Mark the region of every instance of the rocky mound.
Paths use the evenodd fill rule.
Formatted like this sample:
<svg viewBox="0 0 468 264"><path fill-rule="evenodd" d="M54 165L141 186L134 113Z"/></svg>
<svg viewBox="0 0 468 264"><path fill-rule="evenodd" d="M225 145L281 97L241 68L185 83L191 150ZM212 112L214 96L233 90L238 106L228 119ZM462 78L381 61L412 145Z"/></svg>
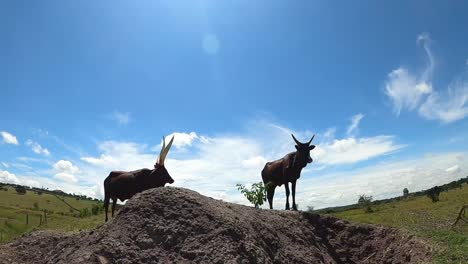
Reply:
<svg viewBox="0 0 468 264"><path fill-rule="evenodd" d="M430 261L430 248L419 240L397 230L367 225L356 225L331 217L301 212L265 210L224 202L203 196L196 192L187 189L166 187L148 190L133 197L122 209L115 218L92 231L71 235L49 232L34 232L0 247L0 263L149 263L342 263L426 263Z"/></svg>

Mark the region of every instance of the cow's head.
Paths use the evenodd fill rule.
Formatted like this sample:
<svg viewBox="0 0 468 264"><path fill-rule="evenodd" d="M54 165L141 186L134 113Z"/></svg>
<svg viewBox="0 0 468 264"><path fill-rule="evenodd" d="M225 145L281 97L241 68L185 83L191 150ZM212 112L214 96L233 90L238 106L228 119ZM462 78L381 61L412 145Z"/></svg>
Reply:
<svg viewBox="0 0 468 264"><path fill-rule="evenodd" d="M293 134L292 135L292 136L296 144L295 147L297 149L296 156L294 162L294 163L298 163L303 165L304 166L308 163L312 163L312 159L310 155L310 150L314 149L316 145L311 145L311 143L315 135L313 135L311 139L306 143L302 143L297 140Z"/></svg>
<svg viewBox="0 0 468 264"><path fill-rule="evenodd" d="M174 181L168 172L164 165L164 162L167 155L172 145L174 139L174 135L166 147L165 143L165 139L163 136L163 145L158 159L154 166L154 170L152 170L151 175L157 182L157 186L159 187L163 186L167 183L171 184L175 182Z"/></svg>

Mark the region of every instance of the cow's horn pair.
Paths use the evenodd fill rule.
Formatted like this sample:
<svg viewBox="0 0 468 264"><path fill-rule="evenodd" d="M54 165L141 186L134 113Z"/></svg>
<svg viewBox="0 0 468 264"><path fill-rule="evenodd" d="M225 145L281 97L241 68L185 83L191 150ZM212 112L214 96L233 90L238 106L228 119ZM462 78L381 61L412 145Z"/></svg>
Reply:
<svg viewBox="0 0 468 264"><path fill-rule="evenodd" d="M308 143L302 143L297 140L293 134L291 134L293 138L296 143L296 144L300 146L301 145L306 145L304 144L310 145L310 144L314 138L315 136L315 134L313 135L311 139L310 139Z"/></svg>
<svg viewBox="0 0 468 264"><path fill-rule="evenodd" d="M163 143L161 151L159 156L159 160L156 162L160 165L164 166L164 162L167 155L172 145L174 138L174 136L173 136L167 146L165 144L165 137L163 137Z"/></svg>

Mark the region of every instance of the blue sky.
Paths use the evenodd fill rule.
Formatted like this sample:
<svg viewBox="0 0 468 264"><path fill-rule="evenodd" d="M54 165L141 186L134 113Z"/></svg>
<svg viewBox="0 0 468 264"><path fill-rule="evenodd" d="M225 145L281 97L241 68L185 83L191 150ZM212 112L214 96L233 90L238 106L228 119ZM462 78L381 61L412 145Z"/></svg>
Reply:
<svg viewBox="0 0 468 264"><path fill-rule="evenodd" d="M158 154L162 136L177 133L175 145L168 157L167 166L178 186L188 187L214 197L235 202L246 203L235 189L235 183L252 183L260 180L260 171L266 161L279 158L294 149L290 133L294 133L304 141L315 133L314 161L304 172L298 187L298 204L320 207L352 203L359 193L368 193L380 198L399 195L404 186L416 191L468 175L466 132L468 128L468 31L467 4L462 2L406 1L346 3L335 1L139 1L3 1L0 5L0 89L1 99L0 124L0 180L61 189L102 197L102 181L110 171L151 167ZM284 206L284 190L278 191L276 206Z"/></svg>

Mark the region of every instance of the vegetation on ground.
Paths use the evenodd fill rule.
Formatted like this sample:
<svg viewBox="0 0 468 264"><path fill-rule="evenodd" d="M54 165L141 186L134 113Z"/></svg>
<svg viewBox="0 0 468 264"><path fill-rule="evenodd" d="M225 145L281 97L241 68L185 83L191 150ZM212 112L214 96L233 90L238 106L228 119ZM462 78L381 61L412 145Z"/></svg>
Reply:
<svg viewBox="0 0 468 264"><path fill-rule="evenodd" d="M355 208L348 210L335 211L331 215L356 223L367 223L399 228L409 231L426 240L436 248L435 263L468 263L468 224L461 221L452 229L451 227L456 219L461 207L468 203L468 184L465 183L453 189L442 192L437 196L437 202L425 195L415 196L410 193L407 198L390 201L386 203L380 203L372 202L372 208L373 212L367 213L360 208Z"/></svg>
<svg viewBox="0 0 468 264"><path fill-rule="evenodd" d="M51 191L39 189L32 189L22 186L15 186L2 184L0 191L0 243L5 243L27 232L35 230L47 229L65 231L72 231L89 230L103 223L104 216L101 201L91 199L84 196L72 195L68 195L59 191Z"/></svg>

